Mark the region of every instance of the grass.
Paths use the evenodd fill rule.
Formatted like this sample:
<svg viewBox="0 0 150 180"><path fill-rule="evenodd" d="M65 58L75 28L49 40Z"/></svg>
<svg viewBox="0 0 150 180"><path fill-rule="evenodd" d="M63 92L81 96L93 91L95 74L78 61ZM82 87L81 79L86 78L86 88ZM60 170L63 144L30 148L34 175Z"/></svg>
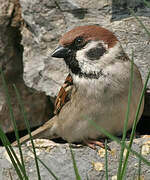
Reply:
<svg viewBox="0 0 150 180"><path fill-rule="evenodd" d="M134 53L132 51L131 66L130 83L129 87L128 102L127 111L124 126L123 135L121 141L120 140L120 139L112 135L104 129L101 129L103 128L97 126L93 121L90 121L92 127L93 125L97 131L101 131L104 134L111 139L115 141L120 145L121 149L120 154L120 158L118 164L118 166L117 179L120 180L124 179L126 175L127 166L130 153L132 153L139 159L138 170L138 177L140 177L141 173L141 161L150 167L150 163L146 158L141 155L141 150L140 153L137 152L132 149L133 140L135 133L138 118L142 101L143 100L148 81L150 77L150 70L149 72L143 88L138 106L136 113L136 115L132 128L132 130L130 138L129 145L126 144L126 136L128 120L130 109L130 105L132 93L133 70ZM19 135L14 115L12 106L11 105L11 98L10 98L6 82L2 71L0 71L1 76L6 96L6 101L9 108L10 118L13 125L16 138L18 143L18 148L20 157L20 161L16 154L7 137L0 126L0 138L10 158L15 169L19 179L22 180L27 180L29 179L27 175L22 149L21 145L19 141ZM34 155L37 173L37 180L41 180L41 177L39 163L44 166L55 180L59 180L59 179L54 172L46 166L44 162L36 155L36 151L33 140L28 119L27 118L23 103L21 99L20 94L15 85L14 84L14 89L17 99L17 103L19 104L21 113L24 119L30 138L32 146L32 152ZM81 180L82 179L79 173L79 172L73 151L71 147L71 145L69 145L75 176L77 180ZM108 164L107 141L105 141L105 179L108 180L109 178L108 174L109 170ZM143 28L148 36L150 37L150 33L140 19L137 17L132 9L130 9L131 14L134 16ZM126 157L123 159L124 150L127 149ZM150 7L150 5L148 2L144 0L145 4ZM10 172L10 179L14 179L13 178ZM87 180L88 180L88 176L87 175Z"/></svg>
<svg viewBox="0 0 150 180"><path fill-rule="evenodd" d="M73 165L76 178L76 180L81 180L81 178L79 174L76 162L73 152L71 146L71 144L69 144L71 154Z"/></svg>
<svg viewBox="0 0 150 180"><path fill-rule="evenodd" d="M38 161L35 148L33 141L33 140L30 129L29 121L27 119L26 113L24 107L24 106L21 99L20 95L15 85L14 86L13 84L14 88L17 98L18 104L19 102L20 109L24 119L28 133L30 136L30 138L32 146L34 156L36 167L37 172L38 180L41 180L40 172L39 167ZM18 141L18 146L21 146L19 142Z"/></svg>
<svg viewBox="0 0 150 180"><path fill-rule="evenodd" d="M118 169L117 178L120 179L121 177L121 173L123 161L123 157L124 149L125 149L124 147L126 138L127 128L128 121L129 117L130 108L131 100L132 92L133 76L133 72L134 56L133 52L132 50L132 55L131 66L131 70L130 79L129 88L128 99L128 103L126 115L126 119L125 119L123 132L122 141L120 156L119 165Z"/></svg>
<svg viewBox="0 0 150 180"><path fill-rule="evenodd" d="M3 72L1 70L0 72L1 75L4 91L5 89L6 101L9 108L10 118L14 128L15 134L18 144L19 151L21 159L21 162L20 162L15 153L9 141L6 136L1 127L0 128L0 137L2 142L5 147L8 154L9 155L12 162L15 168L19 178L22 179L24 175L25 179L29 179L28 178L26 174L24 162L23 157L21 146L19 140L19 136L16 123L11 104L11 100L9 95L8 90L5 79L4 78Z"/></svg>
<svg viewBox="0 0 150 180"><path fill-rule="evenodd" d="M14 129L16 137L18 143L19 153L20 151L21 163L20 161L16 154L7 137L0 126L0 138L8 154L13 165L20 180L28 180L28 177L26 172L25 165L22 152L21 145L19 141L19 136L16 124L15 119L13 115L13 109L12 109L10 97L8 91L7 85L2 70L0 70L1 77L3 82L3 87L5 90L6 98L8 107L9 107L10 116ZM39 158L37 157L36 152L36 151L31 133L30 128L29 122L27 118L23 103L21 99L20 94L18 90L15 85L13 85L15 93L16 93L17 101L18 105L19 103L21 113L24 119L28 133L30 136L30 138L32 146L32 153L34 154L34 158L37 172L37 176L38 180L41 180L40 170L39 166L39 162L44 166L55 180L58 180L57 176L53 173L51 169L47 167L43 161ZM11 174L10 173L10 178L12 178ZM31 151L30 148L29 150Z"/></svg>
<svg viewBox="0 0 150 180"><path fill-rule="evenodd" d="M105 173L106 178L104 179L108 180L108 160L107 147L107 138L105 141L105 171L106 175Z"/></svg>

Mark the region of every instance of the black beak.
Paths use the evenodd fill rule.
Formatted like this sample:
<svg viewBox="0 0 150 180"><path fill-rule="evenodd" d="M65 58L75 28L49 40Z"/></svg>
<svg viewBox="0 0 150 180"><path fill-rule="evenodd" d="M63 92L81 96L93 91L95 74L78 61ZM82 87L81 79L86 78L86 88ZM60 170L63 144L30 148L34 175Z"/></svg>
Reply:
<svg viewBox="0 0 150 180"><path fill-rule="evenodd" d="M71 50L68 48L62 47L64 46L60 46L58 47L52 52L51 56L53 57L60 58L64 58L68 56L70 54Z"/></svg>

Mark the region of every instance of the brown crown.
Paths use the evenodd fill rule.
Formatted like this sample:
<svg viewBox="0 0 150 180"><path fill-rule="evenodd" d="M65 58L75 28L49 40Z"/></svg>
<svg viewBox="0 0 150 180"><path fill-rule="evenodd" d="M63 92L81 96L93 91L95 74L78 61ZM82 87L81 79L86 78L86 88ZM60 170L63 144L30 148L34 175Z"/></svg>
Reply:
<svg viewBox="0 0 150 180"><path fill-rule="evenodd" d="M72 43L77 37L81 37L84 38L85 41L92 40L100 40L104 41L104 43L108 44L108 48L110 48L114 46L117 42L118 41L114 34L108 30L99 26L95 25L88 25L86 26L79 26L64 34L62 38L60 39L59 44L65 46L72 44Z"/></svg>

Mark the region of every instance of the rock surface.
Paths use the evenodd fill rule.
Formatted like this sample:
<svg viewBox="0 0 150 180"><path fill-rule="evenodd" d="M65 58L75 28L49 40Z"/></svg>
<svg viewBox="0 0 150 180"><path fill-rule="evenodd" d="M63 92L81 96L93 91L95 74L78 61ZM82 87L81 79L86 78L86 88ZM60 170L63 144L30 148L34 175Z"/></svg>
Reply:
<svg viewBox="0 0 150 180"><path fill-rule="evenodd" d="M20 109L17 101L15 92L13 88L13 84L15 84L19 91L23 101L25 109L27 113L27 117L30 123L30 126L33 127L43 124L52 114L52 107L49 102L47 97L44 92L37 91L32 89L25 84L23 78L23 62L22 58L23 54L23 47L20 43L21 39L20 27L21 28L23 20L21 16L21 10L20 6L19 1L15 0L10 1L8 0L0 0L0 58L0 68L2 68L8 88L9 94L11 99L11 103L13 108L14 114L19 130L26 129L22 114L20 113ZM6 91L3 87L1 76L0 77L0 122L1 126L5 132L12 132L13 128L12 124L10 120L10 116L8 106L6 102L6 95L5 91Z"/></svg>
<svg viewBox="0 0 150 180"><path fill-rule="evenodd" d="M65 180L76 179L75 176L70 150L68 144L58 144L48 140L36 140L35 144L37 149L36 150L38 156L50 169L57 177L59 179ZM105 150L101 148L98 148L98 152L87 147L79 146L75 148L75 144L72 148L74 154L78 169L80 175L82 179L97 180L101 179L105 179ZM120 149L120 147L116 142L111 142L108 144L111 149L108 153L108 171L109 179L114 180L116 179ZM4 148L0 147L0 179L6 180L10 179L10 173L13 179L17 180L18 178L13 167L9 158ZM37 175L34 158L33 154L24 146L22 148L27 172L29 179L37 180ZM135 139L133 145L133 149L139 153L141 148L141 154L150 162L150 138L147 137L143 138ZM135 155L131 154L129 158L127 171L126 175L126 179L130 180L133 179L137 179L138 174L138 170L139 160ZM150 168L145 164L141 161L141 179L149 180L150 174ZM44 166L39 162L41 177L42 180L52 180L54 179ZM18 149L15 148L16 153L19 158ZM31 147L29 142L27 147ZM126 152L125 150L124 157L125 157Z"/></svg>
<svg viewBox="0 0 150 180"><path fill-rule="evenodd" d="M15 81L15 84L20 93L26 114L27 119L29 120L30 126L30 127L34 127L39 126L43 123L46 122L50 115L49 105L48 99L45 95L44 93L36 91L31 90L31 88L27 87L21 79L21 81L17 80L19 81ZM11 105L13 109L13 112L16 123L19 130L23 130L27 128L26 127L22 112L20 111L20 107L16 96L14 88L13 89L12 84L8 84L9 94L11 98ZM7 104L4 104L1 111L0 112L0 123L2 128L4 132L10 132L14 131L14 129L10 119L9 108Z"/></svg>

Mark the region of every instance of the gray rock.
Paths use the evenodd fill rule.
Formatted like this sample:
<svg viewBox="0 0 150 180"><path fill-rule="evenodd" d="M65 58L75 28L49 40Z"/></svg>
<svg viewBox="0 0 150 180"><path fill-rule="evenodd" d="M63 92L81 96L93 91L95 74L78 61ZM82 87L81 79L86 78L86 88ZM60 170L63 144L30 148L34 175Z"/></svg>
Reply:
<svg viewBox="0 0 150 180"><path fill-rule="evenodd" d="M37 149L37 155L56 176L60 179L65 180L76 179L73 167L73 164L70 151L68 144L56 144L46 140L39 140L41 141L36 140L35 144ZM94 180L105 179L105 153L104 149L98 148L98 152L87 147L79 146L78 147L74 145L72 148L77 165L79 173L82 179L87 179ZM118 167L119 163L118 163L120 155L120 147L116 142L112 142L108 144L111 149L108 153L108 171L109 179L114 179L117 174ZM18 179L14 169L11 164L7 154L5 150L1 146L0 151L0 179L6 179L10 178L10 173L14 179ZM35 163L33 155L24 145L22 149L23 152L25 164L27 172L29 179L37 180L37 175ZM142 145L142 149L141 151L143 156L150 162L150 138L138 138L140 139L135 139L132 148L139 153ZM131 154L128 161L127 171L126 175L126 179L130 180L131 179L135 179L138 175L138 171L139 159L135 155ZM41 179L46 180L55 179L51 175L41 163L39 163L40 169ZM150 168L145 164L141 161L141 176L146 180L148 180L150 176ZM17 147L15 149L17 157L19 153ZM27 147L30 147L29 142ZM125 157L126 152L125 150L124 157Z"/></svg>
<svg viewBox="0 0 150 180"><path fill-rule="evenodd" d="M32 88L27 87L22 80L20 81L18 80L15 84L22 98L22 100L26 114L26 118L29 120L30 126L31 127L35 127L39 126L48 120L48 119L52 113L49 107L50 103L48 102L48 98L46 97L44 92L40 92L32 90L30 89ZM22 112L20 111L20 107L12 84L9 84L9 93L11 101L11 105L13 110L14 117L17 125L18 130L22 130L26 129L25 120L24 120ZM0 112L0 121L1 127L5 133L8 132L13 132L14 130L13 125L10 119L10 115L9 110L7 103L5 104L3 104L2 109Z"/></svg>
<svg viewBox="0 0 150 180"><path fill-rule="evenodd" d="M22 43L24 47L24 53L23 57L24 65L24 79L27 85L36 89L46 92L47 95L54 97L58 91L65 78L67 74L63 60L52 59L50 56L51 51L55 48L59 37L65 30L64 18L62 14L58 8L57 9L57 4L52 1L43 1L39 3L38 1L24 1L22 0L20 1L22 8L23 17L28 27L24 27L22 32L23 38ZM30 15L33 14L33 16Z"/></svg>
<svg viewBox="0 0 150 180"><path fill-rule="evenodd" d="M14 113L15 118L17 122L19 130L26 129L22 114L20 113L20 109L16 99L16 95L12 85L14 84L16 85L22 97L27 114L27 117L30 123L31 127L34 127L42 124L51 117L52 113L52 106L48 102L48 98L44 92L39 92L28 87L25 84L22 77L23 75L23 60L22 62L23 47L20 43L21 39L21 35L20 31L21 25L23 20L21 16L21 9L18 0L11 1L7 0L0 0L0 7L1 5L0 12L0 68L2 68L8 88ZM5 132L13 132L13 127L10 118L9 111L6 100L6 95L5 90L3 87L2 79L0 74L0 122L1 126Z"/></svg>

